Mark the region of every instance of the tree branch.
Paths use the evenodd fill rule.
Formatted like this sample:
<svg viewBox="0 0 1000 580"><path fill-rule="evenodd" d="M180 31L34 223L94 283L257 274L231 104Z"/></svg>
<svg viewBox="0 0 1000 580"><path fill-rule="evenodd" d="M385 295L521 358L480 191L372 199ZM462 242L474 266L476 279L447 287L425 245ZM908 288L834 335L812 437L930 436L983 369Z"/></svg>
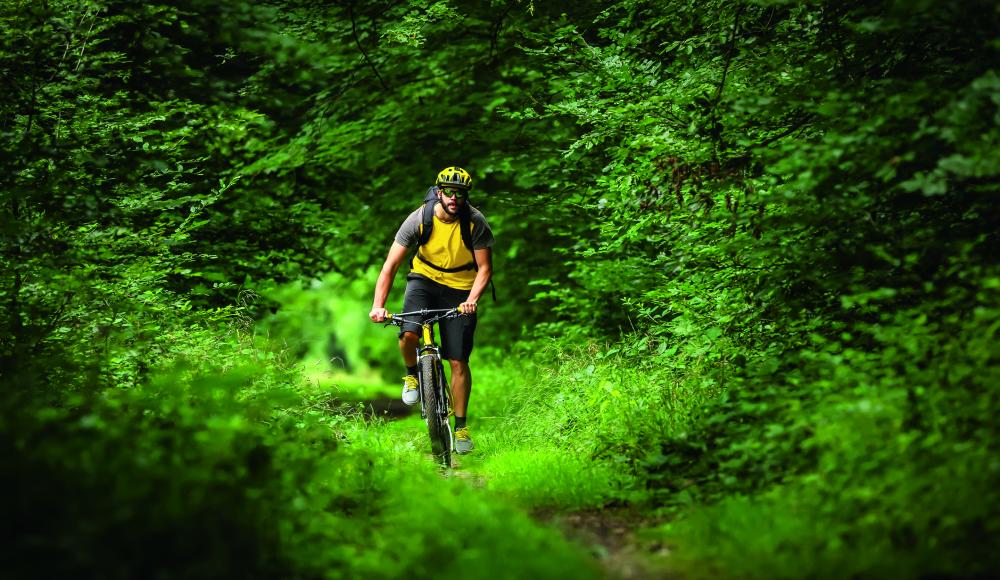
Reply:
<svg viewBox="0 0 1000 580"><path fill-rule="evenodd" d="M67 295L50 320L42 329L30 350L30 355L35 355L39 353L46 338L53 332L56 327L63 319L63 313L72 300L72 295Z"/></svg>
<svg viewBox="0 0 1000 580"><path fill-rule="evenodd" d="M365 60L374 73L385 90L389 90L389 88L381 75L369 57L361 43L357 31L357 24L354 12L354 4L353 2L348 5L348 11L352 26L352 34L357 47L363 56Z"/></svg>
<svg viewBox="0 0 1000 580"><path fill-rule="evenodd" d="M711 104L710 113L710 125L709 130L713 135L717 144L717 149L722 146L722 130L715 131L715 128L718 123L718 106L720 102L734 56L736 40L740 24L740 19L745 8L745 4L740 4L737 8L734 18L734 23L728 40L724 63L721 77Z"/></svg>
<svg viewBox="0 0 1000 580"><path fill-rule="evenodd" d="M496 21L491 26L491 30L490 34L491 38L489 54L490 56L490 66L496 66L499 61L499 36L502 28L503 22L511 11L515 2L508 2L506 8Z"/></svg>
<svg viewBox="0 0 1000 580"><path fill-rule="evenodd" d="M97 20L96 16L93 16L89 28L87 32L82 40L78 57L74 72L78 72L83 64L85 50L89 39Z"/></svg>
<svg viewBox="0 0 1000 580"><path fill-rule="evenodd" d="M741 17L745 6L740 4L737 9L732 30L729 38L727 42L727 49L721 78L717 88L716 93L713 99L713 112L720 102L734 54L736 36L738 31Z"/></svg>
<svg viewBox="0 0 1000 580"><path fill-rule="evenodd" d="M814 116L810 114L797 121L783 131L766 139L757 145L757 147L765 147L800 130L812 120Z"/></svg>

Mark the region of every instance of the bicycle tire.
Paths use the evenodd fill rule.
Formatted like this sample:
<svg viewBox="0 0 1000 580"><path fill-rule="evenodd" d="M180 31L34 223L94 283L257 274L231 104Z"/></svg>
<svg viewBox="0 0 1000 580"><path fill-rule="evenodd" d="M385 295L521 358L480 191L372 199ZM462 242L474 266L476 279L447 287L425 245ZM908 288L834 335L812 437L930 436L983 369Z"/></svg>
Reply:
<svg viewBox="0 0 1000 580"><path fill-rule="evenodd" d="M440 401L438 394L440 390L439 383L443 378L439 372L434 355L423 355L419 362L420 381L427 426L433 455L446 467L451 467L451 448L450 433L447 423L448 419L446 401Z"/></svg>

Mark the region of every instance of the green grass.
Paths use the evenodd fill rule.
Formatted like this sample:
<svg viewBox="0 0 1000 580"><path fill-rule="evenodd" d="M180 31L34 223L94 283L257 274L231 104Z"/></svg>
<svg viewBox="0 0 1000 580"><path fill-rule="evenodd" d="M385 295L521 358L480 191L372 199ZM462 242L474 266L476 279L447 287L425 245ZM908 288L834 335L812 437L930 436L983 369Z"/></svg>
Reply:
<svg viewBox="0 0 1000 580"><path fill-rule="evenodd" d="M597 570L584 551L565 541L558 532L536 524L514 503L468 480L475 475L466 466L442 471L430 456L425 428L417 415L406 419L355 425L347 434L352 446L367 450L375 470L391 481L391 492L381 497L382 515L374 521L381 550L394 554L402 544L407 546L405 557L397 557L398 563L362 572L380 575L389 572L388 577L435 575L454 575L466 578L512 578L535 577L558 578L596 578ZM459 458L459 464L467 464L466 458Z"/></svg>
<svg viewBox="0 0 1000 580"><path fill-rule="evenodd" d="M477 447L476 457L470 468L487 481L487 487L526 506L564 509L592 508L623 501L644 502L645 496L634 460L647 452L647 444L688 428L694 413L705 401L717 395L717 390L690 379L695 373L681 375L648 365L641 367L627 364L621 356L601 357L601 350L595 345L574 350L554 348L538 357L501 356L495 351L488 351L475 369L475 385L470 410L470 423Z"/></svg>
<svg viewBox="0 0 1000 580"><path fill-rule="evenodd" d="M618 496L625 480L611 465L545 449L532 449L516 448L493 454L482 463L478 471L485 476L487 489L515 499L519 504L531 508L555 506L565 509L576 509L598 507Z"/></svg>

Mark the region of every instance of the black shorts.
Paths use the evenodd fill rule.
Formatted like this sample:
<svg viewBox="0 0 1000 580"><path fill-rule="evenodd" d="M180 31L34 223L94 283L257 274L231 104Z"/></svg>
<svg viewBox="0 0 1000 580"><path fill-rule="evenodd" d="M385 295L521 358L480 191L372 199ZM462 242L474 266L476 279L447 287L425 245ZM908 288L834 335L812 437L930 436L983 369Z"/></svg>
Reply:
<svg viewBox="0 0 1000 580"><path fill-rule="evenodd" d="M456 308L469 297L469 290L459 290L445 286L419 275L408 274L404 298L403 312L409 312L424 309L435 309ZM477 316L473 314L440 321L438 325L440 340L440 355L444 359L468 362L473 348L474 334L477 322ZM411 332L420 335L422 330L418 324L403 324L399 334L401 338L404 332Z"/></svg>

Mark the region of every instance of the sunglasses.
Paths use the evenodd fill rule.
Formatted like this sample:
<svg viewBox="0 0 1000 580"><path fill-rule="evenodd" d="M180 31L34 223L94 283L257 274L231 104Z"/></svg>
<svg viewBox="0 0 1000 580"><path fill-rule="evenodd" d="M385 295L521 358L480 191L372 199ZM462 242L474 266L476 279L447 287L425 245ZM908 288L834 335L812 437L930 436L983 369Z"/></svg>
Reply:
<svg viewBox="0 0 1000 580"><path fill-rule="evenodd" d="M444 188L439 188L439 191L446 197L457 197L457 199L466 199L468 196L467 192L460 190L456 190Z"/></svg>

